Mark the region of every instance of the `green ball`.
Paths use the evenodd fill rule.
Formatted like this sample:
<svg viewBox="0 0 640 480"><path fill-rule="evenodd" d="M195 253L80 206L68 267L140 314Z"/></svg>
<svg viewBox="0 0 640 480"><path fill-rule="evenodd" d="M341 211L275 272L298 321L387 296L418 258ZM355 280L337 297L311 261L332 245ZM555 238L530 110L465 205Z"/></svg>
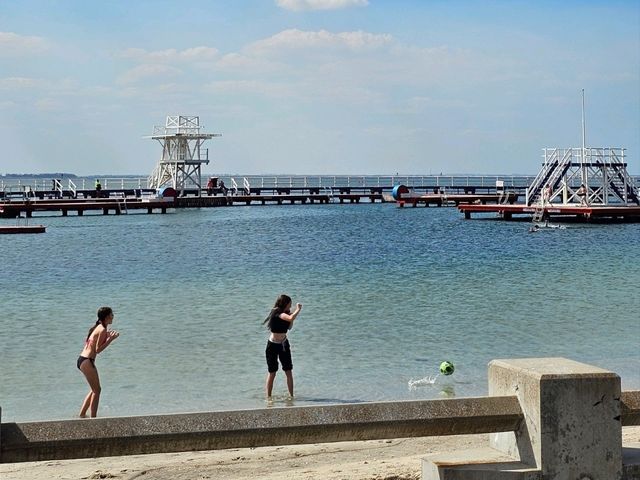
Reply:
<svg viewBox="0 0 640 480"><path fill-rule="evenodd" d="M455 368L454 366L451 362L447 361L443 361L440 365L440 372L444 375L450 375L454 373Z"/></svg>

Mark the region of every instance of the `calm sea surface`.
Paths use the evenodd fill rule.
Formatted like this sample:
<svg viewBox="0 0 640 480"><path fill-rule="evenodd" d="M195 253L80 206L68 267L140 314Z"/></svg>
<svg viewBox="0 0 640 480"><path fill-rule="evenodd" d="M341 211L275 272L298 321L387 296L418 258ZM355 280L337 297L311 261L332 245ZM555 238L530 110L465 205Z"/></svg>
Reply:
<svg viewBox="0 0 640 480"><path fill-rule="evenodd" d="M109 416L256 408L264 406L265 348L267 333L261 323L279 293L286 292L305 306L291 334L298 405L479 395L487 393L487 363L494 358L564 356L610 369L621 375L624 389L640 389L640 224L578 225L528 234L528 223L485 220L465 221L455 208L397 208L391 204L260 206L175 211L169 214L38 218L48 227L45 235L0 235L0 403L3 421L73 418L88 388L75 363L99 305L113 306L116 316L113 326L122 336L97 358L103 388L100 415ZM441 360L451 360L457 368L453 377L437 377L435 383L409 389L409 381L435 376ZM275 394L284 399L284 375L277 376Z"/></svg>

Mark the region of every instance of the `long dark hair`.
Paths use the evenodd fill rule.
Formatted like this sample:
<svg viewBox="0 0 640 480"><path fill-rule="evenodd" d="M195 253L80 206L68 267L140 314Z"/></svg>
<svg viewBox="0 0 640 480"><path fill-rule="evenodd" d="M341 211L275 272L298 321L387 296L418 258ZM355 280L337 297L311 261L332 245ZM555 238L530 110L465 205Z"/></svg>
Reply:
<svg viewBox="0 0 640 480"><path fill-rule="evenodd" d="M285 294L280 294L277 299L273 307L270 312L263 322L263 325L269 323L270 328L270 323L273 318L281 313L285 312L292 300L289 296Z"/></svg>
<svg viewBox="0 0 640 480"><path fill-rule="evenodd" d="M101 325L106 328L104 322L108 316L113 313L111 307L100 307L97 312L97 319L94 325L90 328L88 332L87 339L88 340L92 333L98 325L102 324Z"/></svg>

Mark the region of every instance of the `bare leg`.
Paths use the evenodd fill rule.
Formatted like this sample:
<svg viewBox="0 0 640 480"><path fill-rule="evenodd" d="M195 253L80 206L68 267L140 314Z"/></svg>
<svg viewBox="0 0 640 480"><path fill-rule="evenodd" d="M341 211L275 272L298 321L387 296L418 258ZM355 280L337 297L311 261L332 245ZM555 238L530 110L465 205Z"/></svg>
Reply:
<svg viewBox="0 0 640 480"><path fill-rule="evenodd" d="M96 417L99 404L101 389L98 372L94 365L89 361L85 361L81 364L80 369L85 376L91 389L90 393L85 399L81 412L81 416L86 415L85 403L89 400L89 405L91 412L91 416L92 418Z"/></svg>
<svg viewBox="0 0 640 480"><path fill-rule="evenodd" d="M293 375L292 370L288 370L283 372L285 373L287 380L287 385L290 397L294 397L294 386Z"/></svg>
<svg viewBox="0 0 640 480"><path fill-rule="evenodd" d="M266 383L266 388L267 398L270 398L272 395L273 386L276 374L276 372L269 372L267 376Z"/></svg>
<svg viewBox="0 0 640 480"><path fill-rule="evenodd" d="M86 413L89 408L90 404L93 394L94 393L90 390L84 400L79 414L80 418L86 418Z"/></svg>

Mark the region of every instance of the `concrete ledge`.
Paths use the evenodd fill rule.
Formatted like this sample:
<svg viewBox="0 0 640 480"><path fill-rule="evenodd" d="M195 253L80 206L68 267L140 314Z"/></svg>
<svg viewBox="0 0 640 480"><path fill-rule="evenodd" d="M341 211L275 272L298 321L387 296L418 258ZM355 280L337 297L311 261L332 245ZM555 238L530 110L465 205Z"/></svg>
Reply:
<svg viewBox="0 0 640 480"><path fill-rule="evenodd" d="M640 443L634 443L632 444L624 445L622 449L623 469L623 480L640 480Z"/></svg>
<svg viewBox="0 0 640 480"><path fill-rule="evenodd" d="M621 418L622 426L629 426L640 425L640 390L635 391L623 391L621 394Z"/></svg>
<svg viewBox="0 0 640 480"><path fill-rule="evenodd" d="M523 418L517 397L486 397L402 402L388 402L202 413L21 423L0 423L0 463L170 452L311 443L447 435L505 432L516 430Z"/></svg>
<svg viewBox="0 0 640 480"><path fill-rule="evenodd" d="M518 399L514 396L469 398L407 402L388 402L345 405L279 408L256 410L75 420L0 424L0 463L137 454L219 449L294 444L427 436L506 432L515 431L521 423L523 416ZM621 425L640 425L640 391L628 391L621 394ZM640 478L640 445L623 450L626 478ZM634 471L637 477L629 476Z"/></svg>
<svg viewBox="0 0 640 480"><path fill-rule="evenodd" d="M541 480L542 472L536 468L515 460L506 454L490 447L476 449L430 456L428 459L423 460L422 473L422 478L439 478L443 480Z"/></svg>

